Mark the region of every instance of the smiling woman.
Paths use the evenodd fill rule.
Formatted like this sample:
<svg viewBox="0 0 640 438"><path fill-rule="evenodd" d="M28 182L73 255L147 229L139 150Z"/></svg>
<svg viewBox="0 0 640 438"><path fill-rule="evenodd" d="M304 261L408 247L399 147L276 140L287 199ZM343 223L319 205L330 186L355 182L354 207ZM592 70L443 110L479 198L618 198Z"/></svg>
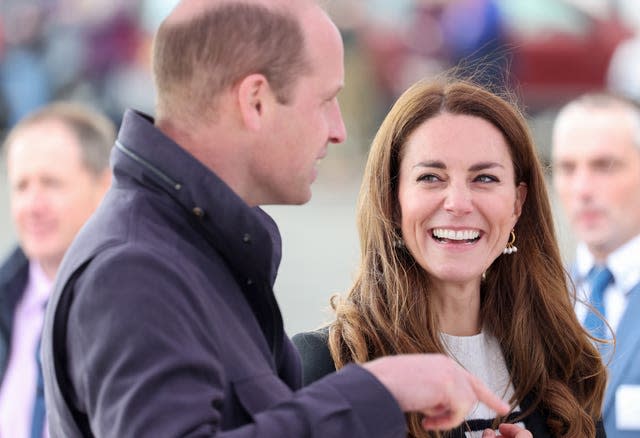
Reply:
<svg viewBox="0 0 640 438"><path fill-rule="evenodd" d="M573 313L570 291L558 249L544 178L524 117L510 101L469 82L452 79L418 82L400 97L382 124L373 142L361 189L357 214L362 253L359 273L347 297L333 297L336 320L326 328L293 337L303 357L304 379L308 383L351 362L364 362L381 356L408 353L444 353L454 358L512 406L512 414L501 418L481 403L467 417L464 426L441 434L423 431L424 418L414 415L407 416L409 436L492 437L501 423L516 423L499 429L504 437L603 437L600 419L606 375L600 356Z"/></svg>
<svg viewBox="0 0 640 438"><path fill-rule="evenodd" d="M434 299L444 302L440 305L439 324L444 332L456 335L474 335L480 331L479 308L479 282L483 273L502 252L516 223L526 196L526 184L522 182L515 183L514 170L505 138L494 125L480 117L445 112L425 121L410 134L401 152L398 181L398 199L400 210L400 232L409 251L418 264L430 275ZM472 313L465 318L467 327L460 326L461 313ZM465 303L461 310L456 303L461 300ZM443 314L444 309L450 309L452 314Z"/></svg>

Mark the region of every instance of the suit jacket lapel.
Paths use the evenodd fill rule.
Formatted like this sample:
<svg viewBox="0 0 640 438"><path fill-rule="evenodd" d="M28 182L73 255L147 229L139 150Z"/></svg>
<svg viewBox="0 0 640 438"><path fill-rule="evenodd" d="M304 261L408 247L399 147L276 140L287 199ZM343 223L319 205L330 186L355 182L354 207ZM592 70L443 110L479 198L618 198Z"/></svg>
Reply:
<svg viewBox="0 0 640 438"><path fill-rule="evenodd" d="M615 391L625 373L626 369L631 366L635 358L640 347L640 318L637 317L640 315L640 284L637 284L629 293L628 304L616 331L616 340L615 351L609 366L609 381L607 387L603 412L605 417L609 409L613 408L612 403Z"/></svg>

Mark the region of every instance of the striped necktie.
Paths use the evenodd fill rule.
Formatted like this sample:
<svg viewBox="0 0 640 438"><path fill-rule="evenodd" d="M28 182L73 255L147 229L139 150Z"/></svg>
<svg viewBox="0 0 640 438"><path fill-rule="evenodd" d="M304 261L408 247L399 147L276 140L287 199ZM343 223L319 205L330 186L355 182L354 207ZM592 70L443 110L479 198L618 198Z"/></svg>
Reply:
<svg viewBox="0 0 640 438"><path fill-rule="evenodd" d="M602 339L607 338L606 324L600 319L606 316L603 296L606 289L613 280L613 276L610 270L604 265L598 265L593 267L587 277L588 282L591 290L590 301L591 306L601 315L599 316L590 308L587 313L584 323L584 325L594 337Z"/></svg>

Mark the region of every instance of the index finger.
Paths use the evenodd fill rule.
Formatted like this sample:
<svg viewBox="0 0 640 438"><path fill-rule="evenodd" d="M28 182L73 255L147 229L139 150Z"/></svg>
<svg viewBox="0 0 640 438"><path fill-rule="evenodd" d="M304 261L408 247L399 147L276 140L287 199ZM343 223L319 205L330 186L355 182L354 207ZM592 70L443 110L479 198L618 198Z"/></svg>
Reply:
<svg viewBox="0 0 640 438"><path fill-rule="evenodd" d="M488 407L496 412L500 415L504 415L508 414L510 410L510 406L490 390L481 380L470 374L470 379L471 385L479 401L483 403Z"/></svg>
<svg viewBox="0 0 640 438"><path fill-rule="evenodd" d="M510 437L520 438L529 437L533 437L532 433L521 427L517 425L513 424L504 423L499 425L499 430L502 435Z"/></svg>

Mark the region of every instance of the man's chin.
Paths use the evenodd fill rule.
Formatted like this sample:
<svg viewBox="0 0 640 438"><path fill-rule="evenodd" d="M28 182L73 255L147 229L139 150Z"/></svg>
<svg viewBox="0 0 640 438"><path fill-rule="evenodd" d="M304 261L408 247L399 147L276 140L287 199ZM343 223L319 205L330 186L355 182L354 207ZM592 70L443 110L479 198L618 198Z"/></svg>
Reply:
<svg viewBox="0 0 640 438"><path fill-rule="evenodd" d="M607 240L610 233L608 232L609 227L601 223L596 223L592 221L590 222L581 222L574 224L573 229L576 235L580 240L587 241L600 241Z"/></svg>
<svg viewBox="0 0 640 438"><path fill-rule="evenodd" d="M56 250L49 247L44 247L41 245L35 245L23 244L22 248L25 254L30 260L34 260L39 261L43 263L49 263L52 261L61 259L64 252Z"/></svg>
<svg viewBox="0 0 640 438"><path fill-rule="evenodd" d="M286 203L288 205L302 205L306 204L311 200L311 196L309 194L309 196L304 198L300 198L296 200L291 201Z"/></svg>
<svg viewBox="0 0 640 438"><path fill-rule="evenodd" d="M616 246L610 237L606 236L592 234L587 236L583 239L580 240L585 243L591 252L595 254L608 253Z"/></svg>
<svg viewBox="0 0 640 438"><path fill-rule="evenodd" d="M302 205L307 203L311 200L312 196L311 186L308 186L306 191L300 191L291 195L285 203L291 205Z"/></svg>
<svg viewBox="0 0 640 438"><path fill-rule="evenodd" d="M257 205L302 205L308 203L311 199L311 189L306 193L293 193L276 197L272 197L269 201L260 203Z"/></svg>

